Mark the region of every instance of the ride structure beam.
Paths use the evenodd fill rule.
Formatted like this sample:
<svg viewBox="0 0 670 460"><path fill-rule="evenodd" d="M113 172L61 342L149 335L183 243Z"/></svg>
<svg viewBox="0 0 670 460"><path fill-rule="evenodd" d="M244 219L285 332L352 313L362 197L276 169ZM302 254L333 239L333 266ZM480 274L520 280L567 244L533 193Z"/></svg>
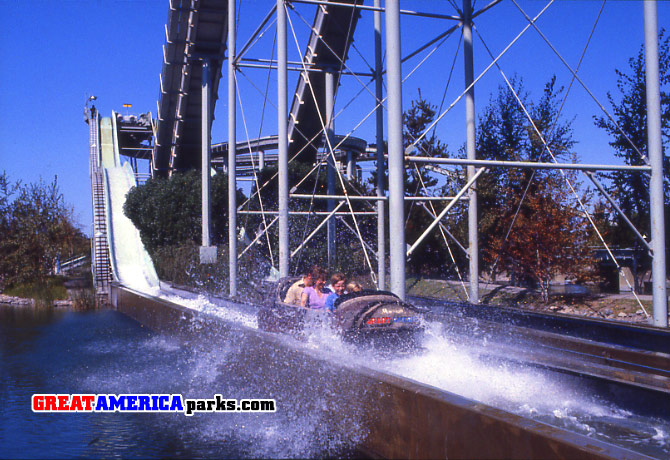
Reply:
<svg viewBox="0 0 670 460"><path fill-rule="evenodd" d="M232 298L237 296L237 202L236 198L237 188L236 178L237 174L236 159L237 155L236 148L237 141L236 132L236 93L237 89L235 69L236 51L236 0L228 0L228 140L229 144L228 153L228 202L229 278L229 294Z"/></svg>
<svg viewBox="0 0 670 460"><path fill-rule="evenodd" d="M377 197L381 199L377 203L377 238L378 242L377 249L378 288L384 290L386 287L386 269L385 264L386 246L385 231L386 227L385 218L385 206L384 201L380 198L385 198L384 169L383 112L383 88L382 41L382 24L380 7L381 5L381 0L374 0L374 5L376 9L374 13L374 30L375 64L376 132L376 168L377 176L376 187Z"/></svg>
<svg viewBox="0 0 670 460"><path fill-rule="evenodd" d="M210 99L210 61L206 59L202 59L202 102L201 107L202 111L201 134L201 158L202 162L201 167L202 220L202 244L200 248L200 264L210 264L216 262L217 252L216 246L211 246L211 227L210 172L211 167L210 146L210 128L211 124Z"/></svg>
<svg viewBox="0 0 670 460"><path fill-rule="evenodd" d="M387 120L388 128L389 214L391 291L402 300L406 298L405 274L406 258L405 254L404 183L404 159L403 136L402 103L401 49L400 30L400 15L399 0L387 0L385 22L386 28L387 91L388 97L388 116Z"/></svg>
<svg viewBox="0 0 670 460"><path fill-rule="evenodd" d="M661 125L659 71L657 1L643 1L644 16L646 82L648 154L651 167L650 192L651 243L653 251L652 267L653 319L653 324L662 327L668 327L668 314L666 284L666 266L664 208L663 159Z"/></svg>
<svg viewBox="0 0 670 460"><path fill-rule="evenodd" d="M334 132L334 114L335 92L335 69L329 68L326 74L325 83L325 95L326 121L325 119L327 140L326 144L327 158L327 194L332 196L336 193L335 189L336 173L335 157L333 147L335 143ZM327 227L327 248L328 268L334 267L336 260L336 219L332 216L328 218ZM328 199L327 206L327 211L332 212L335 208L335 199Z"/></svg>
<svg viewBox="0 0 670 460"><path fill-rule="evenodd" d="M278 224L279 230L279 273L281 278L289 275L289 258L290 254L289 241L289 220L288 207L289 195L288 160L288 111L287 94L288 90L287 81L287 21L284 0L277 0L277 57L278 63L277 82L278 100L277 105L278 123L278 202L279 220Z"/></svg>
<svg viewBox="0 0 670 460"><path fill-rule="evenodd" d="M466 148L468 160L475 160L476 156L474 88L472 25L472 6L470 0L463 0L463 16L462 20L463 28L464 58L465 86L467 90L465 97L466 125ZM475 183L469 190L468 227L469 245L468 243L470 282L470 302L475 304L479 302L479 267L478 230L478 201ZM474 165L467 165L467 176L469 181L475 176L475 169Z"/></svg>

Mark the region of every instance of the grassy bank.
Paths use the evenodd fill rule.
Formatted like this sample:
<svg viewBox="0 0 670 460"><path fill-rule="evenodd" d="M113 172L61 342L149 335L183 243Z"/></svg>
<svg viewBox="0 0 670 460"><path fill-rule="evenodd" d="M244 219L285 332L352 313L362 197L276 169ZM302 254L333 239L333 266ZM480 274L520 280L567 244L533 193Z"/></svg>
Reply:
<svg viewBox="0 0 670 460"><path fill-rule="evenodd" d="M51 306L55 300L68 300L68 293L64 284L65 279L61 277L49 277L43 280L29 282L14 286L6 289L3 293L10 296L33 299L38 306Z"/></svg>

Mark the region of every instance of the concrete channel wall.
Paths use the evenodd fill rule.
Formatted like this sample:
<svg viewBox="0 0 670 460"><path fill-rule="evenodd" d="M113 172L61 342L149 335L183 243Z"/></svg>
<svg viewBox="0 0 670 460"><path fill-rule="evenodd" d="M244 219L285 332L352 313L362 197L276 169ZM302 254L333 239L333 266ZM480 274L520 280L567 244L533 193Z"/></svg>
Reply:
<svg viewBox="0 0 670 460"><path fill-rule="evenodd" d="M353 435L359 449L372 457L389 458L561 458L565 459L584 458L648 458L637 453L499 410L433 387L359 366L354 367L340 361L312 356L307 348L301 348L283 336L260 331L239 325L116 285L112 287L112 304L121 312L154 330L176 336L193 346L227 347L226 375L243 383L250 395L277 398L277 410L319 411L324 413L320 420L328 431ZM318 397L310 395L306 388L318 390Z"/></svg>

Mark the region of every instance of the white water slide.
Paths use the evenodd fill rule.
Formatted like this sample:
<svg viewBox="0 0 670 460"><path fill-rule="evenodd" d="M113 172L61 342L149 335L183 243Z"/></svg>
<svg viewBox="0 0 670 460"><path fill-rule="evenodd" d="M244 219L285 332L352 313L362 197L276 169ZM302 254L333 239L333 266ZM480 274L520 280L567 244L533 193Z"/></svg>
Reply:
<svg viewBox="0 0 670 460"><path fill-rule="evenodd" d="M143 244L138 230L122 211L128 191L136 185L135 176L129 162L120 163L115 113L111 118L105 117L100 120L100 162L104 177L104 192L105 200L107 233L109 245L110 261L114 280L126 286L136 290L152 294L158 293L159 288L159 280L153 263Z"/></svg>

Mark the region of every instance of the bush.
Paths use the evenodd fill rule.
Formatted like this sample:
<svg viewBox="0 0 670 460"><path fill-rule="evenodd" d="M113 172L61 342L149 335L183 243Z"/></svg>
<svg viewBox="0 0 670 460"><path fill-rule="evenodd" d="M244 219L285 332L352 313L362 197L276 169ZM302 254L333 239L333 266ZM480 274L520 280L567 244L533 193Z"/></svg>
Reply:
<svg viewBox="0 0 670 460"><path fill-rule="evenodd" d="M152 178L143 185L131 189L128 193L124 207L124 213L140 232L145 247L151 252L165 246L195 245L201 243L201 176L199 171L191 171L186 173L176 174L169 178ZM226 242L228 225L228 180L225 174L219 173L212 177L211 186L212 220L212 243ZM238 189L238 200L242 200L244 196Z"/></svg>

